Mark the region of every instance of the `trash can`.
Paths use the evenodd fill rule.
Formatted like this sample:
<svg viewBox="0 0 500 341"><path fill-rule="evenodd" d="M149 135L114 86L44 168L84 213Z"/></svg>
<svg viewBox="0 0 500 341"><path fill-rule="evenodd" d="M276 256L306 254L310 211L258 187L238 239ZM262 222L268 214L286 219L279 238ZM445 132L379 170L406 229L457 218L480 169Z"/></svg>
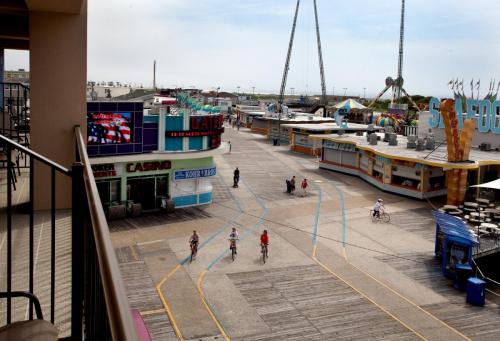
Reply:
<svg viewBox="0 0 500 341"><path fill-rule="evenodd" d="M466 301L471 304L479 306L483 306L485 303L485 288L486 282L476 277L470 277L467 282L467 297Z"/></svg>
<svg viewBox="0 0 500 341"><path fill-rule="evenodd" d="M276 146L278 145L278 140L279 139L275 138L273 140L273 145Z"/></svg>
<svg viewBox="0 0 500 341"><path fill-rule="evenodd" d="M454 287L459 290L461 291L465 291L467 287L467 280L471 277L473 276L473 271L472 267L468 264L457 264L455 267L456 274L454 283Z"/></svg>

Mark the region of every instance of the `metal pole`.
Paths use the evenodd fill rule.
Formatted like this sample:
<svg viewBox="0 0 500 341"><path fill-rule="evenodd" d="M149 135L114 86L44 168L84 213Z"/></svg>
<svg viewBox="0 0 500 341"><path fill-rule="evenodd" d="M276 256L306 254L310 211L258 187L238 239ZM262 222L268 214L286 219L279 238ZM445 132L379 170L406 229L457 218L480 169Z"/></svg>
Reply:
<svg viewBox="0 0 500 341"><path fill-rule="evenodd" d="M156 90L156 60L154 60L153 73L153 89Z"/></svg>
<svg viewBox="0 0 500 341"><path fill-rule="evenodd" d="M317 44L318 48L318 52L320 71L321 85L322 91L321 104L323 105L327 105L326 93L326 89L324 73L324 68L322 55L321 42L320 35L319 22L318 18L316 0L314 0L314 8L316 27Z"/></svg>
<svg viewBox="0 0 500 341"><path fill-rule="evenodd" d="M83 181L83 165L80 161L79 152L76 152L77 157L72 169L72 260L72 284L71 307L71 337L75 340L81 340L82 336L82 332L84 289L84 255L84 227L84 217L85 197L85 191Z"/></svg>
<svg viewBox="0 0 500 341"><path fill-rule="evenodd" d="M282 103L284 102L284 95L286 86L287 76L288 74L291 55L291 50L292 52L295 31L299 8L300 4L300 0L297 0L296 8L294 17L287 55L283 74L278 103L278 145L280 140L281 124Z"/></svg>
<svg viewBox="0 0 500 341"><path fill-rule="evenodd" d="M12 174L14 171L11 164L12 163L11 152L11 147L8 143L6 147L7 157L7 282L6 288L9 295L7 298L7 312L6 316L7 320L7 324L11 324L11 317L12 303L10 294L12 290L12 187L13 179Z"/></svg>
<svg viewBox="0 0 500 341"><path fill-rule="evenodd" d="M400 103L401 95L401 89L403 86L403 79L402 75L403 69L403 58L404 36L405 14L405 0L402 0L401 16L400 31L399 51L398 66L398 76L396 80L395 97L397 105Z"/></svg>

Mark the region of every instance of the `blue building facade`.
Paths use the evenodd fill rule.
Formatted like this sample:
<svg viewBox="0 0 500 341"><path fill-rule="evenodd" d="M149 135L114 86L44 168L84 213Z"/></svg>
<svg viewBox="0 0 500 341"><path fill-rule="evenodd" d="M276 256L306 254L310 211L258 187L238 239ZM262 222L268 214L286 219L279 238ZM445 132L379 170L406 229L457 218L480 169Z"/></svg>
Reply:
<svg viewBox="0 0 500 341"><path fill-rule="evenodd" d="M224 130L222 115L211 108L200 108L187 102L188 97L179 100L178 110L173 114L144 115L142 102L89 102L87 115L88 131L87 147L103 206L110 211L116 211L115 207L139 207L142 212L165 208L171 201L176 208L208 204L212 202L213 188L210 179L218 173L212 156L222 152L221 143L221 136Z"/></svg>

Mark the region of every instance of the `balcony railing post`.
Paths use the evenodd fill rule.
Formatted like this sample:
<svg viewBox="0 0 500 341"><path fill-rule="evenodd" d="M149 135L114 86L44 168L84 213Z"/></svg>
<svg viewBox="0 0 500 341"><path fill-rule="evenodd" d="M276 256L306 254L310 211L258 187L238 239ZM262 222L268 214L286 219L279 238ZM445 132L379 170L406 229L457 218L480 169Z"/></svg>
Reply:
<svg viewBox="0 0 500 341"><path fill-rule="evenodd" d="M11 153L12 147L8 144L6 145L7 159L7 286L7 292L9 295L7 299L7 324L11 324L11 316L12 304L10 295L11 291L12 281L12 189L13 181L12 172L14 171L12 165Z"/></svg>
<svg viewBox="0 0 500 341"><path fill-rule="evenodd" d="M87 210L83 175L83 164L80 162L75 162L72 167L72 284L71 335L72 340L83 340L83 330L82 326L83 322L84 276L83 277L84 265L84 224L84 214Z"/></svg>

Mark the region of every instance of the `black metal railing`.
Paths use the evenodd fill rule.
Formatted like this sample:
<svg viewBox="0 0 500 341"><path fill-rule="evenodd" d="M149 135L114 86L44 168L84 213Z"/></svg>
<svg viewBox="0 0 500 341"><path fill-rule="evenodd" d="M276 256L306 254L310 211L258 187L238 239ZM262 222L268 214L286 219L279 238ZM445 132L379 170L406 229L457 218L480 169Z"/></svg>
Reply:
<svg viewBox="0 0 500 341"><path fill-rule="evenodd" d="M30 142L30 88L26 85L19 83L8 83L0 82L0 86L2 90L0 94L0 134L16 142L21 145L29 148ZM28 168L29 164L23 153L17 153L15 161L18 167Z"/></svg>
<svg viewBox="0 0 500 341"><path fill-rule="evenodd" d="M56 297L68 293L61 293L56 285L56 272L63 270L57 266L56 251L56 228L57 215L56 204L57 174L71 178L72 187L71 234L71 322L70 336L63 338L69 340L137 340L137 336L111 240L108 227L86 151L86 146L79 127L75 127L76 153L75 162L70 170L0 134L0 146L4 150L7 164L6 171L7 184L6 201L6 244L7 248L6 267L6 324L13 323L12 310L13 276L25 276L13 270L13 233L16 228L22 228L13 224L14 210L13 204L15 165L12 159L15 151L25 154L29 167L29 197L27 205L29 213L28 266L24 271L28 272L27 288L14 288L34 295L35 291L49 302L50 310L47 320L54 324L59 324L58 318L68 320L68 316L56 316ZM35 276L34 236L36 211L34 206L36 182L50 182L50 230L50 245L40 244L50 250L50 290L41 290L41 284L37 284ZM33 299L29 304L28 318L33 320ZM49 178L43 178L42 173L44 167L50 170ZM40 173L35 179L34 170Z"/></svg>

